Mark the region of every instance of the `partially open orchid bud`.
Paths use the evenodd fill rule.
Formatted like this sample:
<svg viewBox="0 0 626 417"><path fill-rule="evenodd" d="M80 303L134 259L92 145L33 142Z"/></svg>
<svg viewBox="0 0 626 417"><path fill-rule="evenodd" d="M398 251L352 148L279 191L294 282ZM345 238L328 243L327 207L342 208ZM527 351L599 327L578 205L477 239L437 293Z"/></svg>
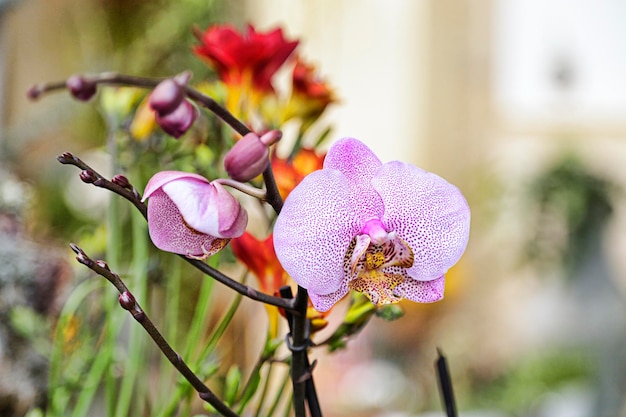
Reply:
<svg viewBox="0 0 626 417"><path fill-rule="evenodd" d="M246 135L233 146L226 155L224 161L224 166L229 176L236 181L245 182L249 181L262 173L267 167L269 163L269 146L278 141L282 135L280 131L273 130L260 137L254 133L250 133Z"/></svg>
<svg viewBox="0 0 626 417"><path fill-rule="evenodd" d="M175 110L164 115L156 112L156 121L165 132L176 138L178 138L184 134L192 126L198 115L198 111L190 101L186 99L183 99Z"/></svg>
<svg viewBox="0 0 626 417"><path fill-rule="evenodd" d="M97 90L95 82L86 79L80 75L73 75L66 80L66 85L71 94L78 100L87 101L92 98L95 94Z"/></svg>
<svg viewBox="0 0 626 417"><path fill-rule="evenodd" d="M147 214L150 237L155 245L162 250L180 254L195 258L205 258L221 250L228 242L230 238L241 236L244 232L247 224L247 214L236 199L218 182L210 182L202 176L190 173L173 171L163 171L154 175L147 184L144 194L144 200L148 198L148 210Z"/></svg>
<svg viewBox="0 0 626 417"><path fill-rule="evenodd" d="M176 110L184 99L184 91L180 84L172 79L166 79L158 84L150 94L149 103L152 109L157 112L157 114L164 116Z"/></svg>

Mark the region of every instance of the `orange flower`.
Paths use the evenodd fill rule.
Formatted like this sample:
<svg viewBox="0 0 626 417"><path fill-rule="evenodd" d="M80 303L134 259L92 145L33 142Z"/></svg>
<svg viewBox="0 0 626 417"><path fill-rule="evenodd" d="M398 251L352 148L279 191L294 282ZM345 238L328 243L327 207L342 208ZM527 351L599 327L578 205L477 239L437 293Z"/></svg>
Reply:
<svg viewBox="0 0 626 417"><path fill-rule="evenodd" d="M271 162L275 177L276 182L283 200L295 186L299 184L305 176L313 172L322 168L325 155L317 155L313 149L307 148L302 148L291 161L287 159L278 158L274 155Z"/></svg>
<svg viewBox="0 0 626 417"><path fill-rule="evenodd" d="M305 62L298 56L292 75L292 93L281 113L282 122L295 118L299 119L303 122L300 128L301 132L305 132L322 114L328 105L337 101L335 94L324 81L317 75L315 67Z"/></svg>

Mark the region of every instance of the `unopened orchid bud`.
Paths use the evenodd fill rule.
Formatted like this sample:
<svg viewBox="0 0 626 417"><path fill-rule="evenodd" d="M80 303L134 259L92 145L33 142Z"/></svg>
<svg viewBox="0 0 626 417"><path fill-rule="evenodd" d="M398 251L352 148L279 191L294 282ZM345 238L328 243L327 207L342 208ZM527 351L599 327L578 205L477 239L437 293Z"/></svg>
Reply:
<svg viewBox="0 0 626 417"><path fill-rule="evenodd" d="M166 79L158 84L150 94L149 103L152 109L160 115L164 116L175 111L184 99L184 91L180 84L172 79Z"/></svg>
<svg viewBox="0 0 626 417"><path fill-rule="evenodd" d="M184 134L193 124L198 115L198 111L189 100L183 99L175 110L167 114L163 115L157 112L156 113L156 121L165 132L176 138L178 138Z"/></svg>
<svg viewBox="0 0 626 417"><path fill-rule="evenodd" d="M133 309L135 307L136 301L133 295L129 291L125 291L119 295L118 299L120 304L122 308L129 311Z"/></svg>
<svg viewBox="0 0 626 417"><path fill-rule="evenodd" d="M233 146L226 155L224 161L224 167L230 177L236 181L245 182L249 181L262 173L267 167L269 163L269 146L279 140L282 134L279 131L274 130L260 137L254 133L250 133L246 135Z"/></svg>
<svg viewBox="0 0 626 417"><path fill-rule="evenodd" d="M66 86L72 95L77 99L83 101L87 101L92 98L95 94L97 90L95 82L86 79L80 75L73 75L66 80Z"/></svg>
<svg viewBox="0 0 626 417"><path fill-rule="evenodd" d="M119 174L116 174L111 180L111 182L123 188L130 188L130 183L128 179L128 178L123 175Z"/></svg>
<svg viewBox="0 0 626 417"><path fill-rule="evenodd" d="M96 174L93 171L89 170L83 170L79 175L80 178L83 182L88 183L94 183L98 178Z"/></svg>

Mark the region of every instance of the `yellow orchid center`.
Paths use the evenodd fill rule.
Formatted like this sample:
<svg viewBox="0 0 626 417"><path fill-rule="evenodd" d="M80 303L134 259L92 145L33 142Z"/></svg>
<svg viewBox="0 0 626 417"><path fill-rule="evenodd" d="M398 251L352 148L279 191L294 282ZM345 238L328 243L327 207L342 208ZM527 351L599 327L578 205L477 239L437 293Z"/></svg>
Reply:
<svg viewBox="0 0 626 417"><path fill-rule="evenodd" d="M401 300L402 296L395 291L396 287L404 282L406 278L405 269L411 267L414 261L414 255L412 250L406 242L397 236L395 232L386 232L378 219L366 223L363 234L356 236L351 243L344 259L344 267L351 277L348 285L350 289L363 293L375 304L379 305L395 303Z"/></svg>

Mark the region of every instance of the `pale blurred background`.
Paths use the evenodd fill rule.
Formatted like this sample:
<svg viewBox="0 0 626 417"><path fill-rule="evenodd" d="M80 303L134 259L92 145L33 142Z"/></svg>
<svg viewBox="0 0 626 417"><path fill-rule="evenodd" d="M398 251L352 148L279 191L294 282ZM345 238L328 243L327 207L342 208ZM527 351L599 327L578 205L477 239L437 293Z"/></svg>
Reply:
<svg viewBox="0 0 626 417"><path fill-rule="evenodd" d="M461 188L473 210L472 234L466 256L449 274L447 299L433 306L402 304L408 315L392 324L377 319L341 353L321 357L315 372L326 416L441 416L433 365L439 346L449 358L461 416L626 417L626 223L623 191L626 181L626 2L618 0L316 0L266 0L158 2L173 12L164 19L144 1L66 0L0 1L0 157L5 184L19 183L33 192L60 172L54 159L60 152L90 147L98 138L75 137L65 125L95 123L95 110L71 105L68 97L56 97L32 104L24 96L29 86L39 81L63 79L72 73L114 70L164 76L183 70L181 63L191 63L189 48L194 39L184 24L205 26L211 21L253 22L261 30L282 26L290 37L302 39L302 53L319 68L342 100L326 116L335 127L333 137L353 136L367 143L383 161L401 159L433 171ZM34 220L26 226L28 239L68 257L63 248L70 229L60 234L46 223L46 207L36 206ZM178 44L178 55L159 57L141 52L166 50ZM4 207L18 200L5 185L1 190ZM51 197L36 197L34 201L54 201ZM10 368L4 356L0 370Z"/></svg>

